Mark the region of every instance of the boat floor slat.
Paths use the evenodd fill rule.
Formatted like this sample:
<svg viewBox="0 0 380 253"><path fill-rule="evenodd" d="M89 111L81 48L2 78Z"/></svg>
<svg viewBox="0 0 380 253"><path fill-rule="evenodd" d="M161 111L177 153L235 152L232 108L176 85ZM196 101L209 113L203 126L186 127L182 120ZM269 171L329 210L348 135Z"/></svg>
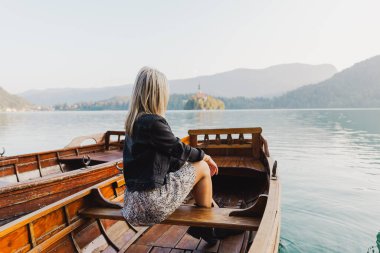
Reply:
<svg viewBox="0 0 380 253"><path fill-rule="evenodd" d="M186 233L179 242L176 246L177 249L193 250L197 249L198 246L200 242L200 239L195 238Z"/></svg>
<svg viewBox="0 0 380 253"><path fill-rule="evenodd" d="M201 240L201 241L197 248L197 250L193 251L199 253L201 252L209 252L214 253L218 252L219 247L220 243L220 239L215 245L212 246L208 245L207 242L202 239Z"/></svg>
<svg viewBox="0 0 380 253"><path fill-rule="evenodd" d="M100 252L104 253L117 253L117 251L111 246L107 246L107 248L106 248Z"/></svg>
<svg viewBox="0 0 380 253"><path fill-rule="evenodd" d="M150 253L170 253L172 249L172 248L155 247L154 247Z"/></svg>
<svg viewBox="0 0 380 253"><path fill-rule="evenodd" d="M147 245L135 244L133 244L127 249L126 253L149 253L151 251L152 247Z"/></svg>
<svg viewBox="0 0 380 253"><path fill-rule="evenodd" d="M154 245L154 244L162 235L163 234L162 231L164 231L168 230L171 226L172 225L160 224L156 224L147 230L135 243L135 244L150 245Z"/></svg>
<svg viewBox="0 0 380 253"><path fill-rule="evenodd" d="M171 226L167 231L163 233L163 234L154 244L154 246L164 247L171 248L175 248L175 247L185 234L188 228L189 227L183 226Z"/></svg>
<svg viewBox="0 0 380 253"><path fill-rule="evenodd" d="M221 241L219 248L218 253L237 253L241 251L243 245L245 234L246 233L241 233L241 234L230 236L222 240Z"/></svg>

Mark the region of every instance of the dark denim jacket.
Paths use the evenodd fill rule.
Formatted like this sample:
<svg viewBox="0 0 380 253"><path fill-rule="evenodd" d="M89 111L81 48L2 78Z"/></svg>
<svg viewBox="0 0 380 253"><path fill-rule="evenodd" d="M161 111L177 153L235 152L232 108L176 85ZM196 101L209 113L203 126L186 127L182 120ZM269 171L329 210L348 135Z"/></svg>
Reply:
<svg viewBox="0 0 380 253"><path fill-rule="evenodd" d="M124 175L127 188L130 191L140 191L150 189L161 186L166 183L165 179L167 173L177 171L186 161L193 162L199 161L203 159L204 153L201 149L194 148L181 142L180 139L175 137L170 128L165 118L154 114L144 114L135 121L133 128L133 133L131 137L126 136L123 158L124 166Z"/></svg>

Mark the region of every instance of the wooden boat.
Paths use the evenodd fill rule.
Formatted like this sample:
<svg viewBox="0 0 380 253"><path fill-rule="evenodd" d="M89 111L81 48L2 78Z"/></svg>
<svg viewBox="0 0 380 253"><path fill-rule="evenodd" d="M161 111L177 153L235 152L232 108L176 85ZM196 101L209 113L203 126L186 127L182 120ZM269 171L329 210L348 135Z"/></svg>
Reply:
<svg viewBox="0 0 380 253"><path fill-rule="evenodd" d="M120 173L112 161L117 161L122 159L122 152L124 132L118 131L109 131L103 134L88 136L77 137L67 146L63 149L37 153L6 157L0 157L0 225L27 213L31 212L104 180ZM81 143L88 141L90 139L94 140L96 144L81 146ZM107 163L111 161L112 165L99 167L94 167L94 165Z"/></svg>
<svg viewBox="0 0 380 253"><path fill-rule="evenodd" d="M0 227L0 252L166 252L254 252L258 253L278 251L280 228L280 182L276 172L276 164L262 152L261 128L238 129L191 130L188 137L183 139L183 141L202 148L219 163L219 175L213 177L214 199L220 208L202 208L194 206L191 197L161 224L157 224L150 227L133 227L122 216L121 209L125 187L123 176L119 175L63 199ZM245 232L218 241L217 245L209 246L202 240L193 238L186 233L188 226L205 226L240 229ZM197 140L200 135L204 136L203 142ZM215 139L211 140L210 135L216 135ZM246 133L251 136L247 140Z"/></svg>

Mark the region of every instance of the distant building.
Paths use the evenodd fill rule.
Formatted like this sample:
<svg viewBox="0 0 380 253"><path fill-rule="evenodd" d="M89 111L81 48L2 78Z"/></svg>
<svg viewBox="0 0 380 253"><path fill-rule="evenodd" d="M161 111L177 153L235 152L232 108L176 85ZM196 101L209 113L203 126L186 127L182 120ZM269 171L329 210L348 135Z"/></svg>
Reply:
<svg viewBox="0 0 380 253"><path fill-rule="evenodd" d="M203 99L205 102L207 99L207 95L201 91L201 87L199 83L198 85L198 92L196 94L196 98L199 99Z"/></svg>

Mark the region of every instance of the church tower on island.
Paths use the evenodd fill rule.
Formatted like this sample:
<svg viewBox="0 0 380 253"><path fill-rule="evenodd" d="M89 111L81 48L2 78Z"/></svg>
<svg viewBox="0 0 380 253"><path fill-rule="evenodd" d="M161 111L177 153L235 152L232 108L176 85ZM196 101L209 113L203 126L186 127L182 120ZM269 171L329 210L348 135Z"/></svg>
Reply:
<svg viewBox="0 0 380 253"><path fill-rule="evenodd" d="M198 91L196 95L196 98L205 100L206 102L207 98L207 95L201 91L201 86L199 82L198 87Z"/></svg>

